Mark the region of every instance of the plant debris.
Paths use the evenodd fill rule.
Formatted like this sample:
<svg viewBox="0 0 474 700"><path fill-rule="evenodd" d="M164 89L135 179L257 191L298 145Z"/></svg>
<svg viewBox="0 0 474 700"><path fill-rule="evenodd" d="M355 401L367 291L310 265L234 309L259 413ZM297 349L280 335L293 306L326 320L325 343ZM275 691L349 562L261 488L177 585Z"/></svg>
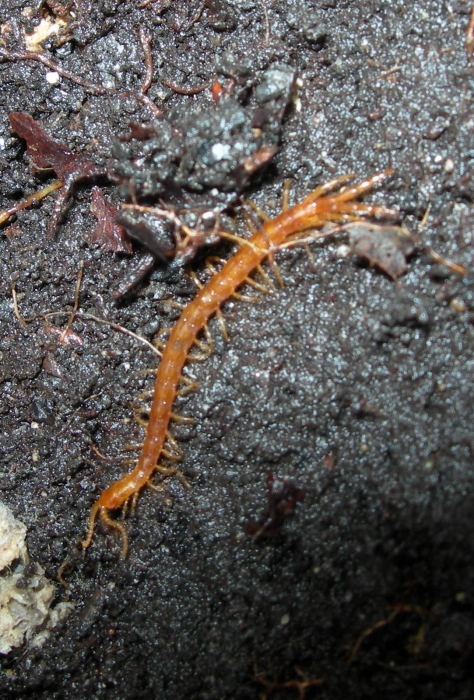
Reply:
<svg viewBox="0 0 474 700"><path fill-rule="evenodd" d="M27 147L27 153L31 156L34 168L41 170L52 169L64 185L58 194L48 229L48 236L52 235L62 215L64 205L70 195L75 184L81 180L94 178L104 174L104 169L96 164L71 150L64 144L56 141L30 116L23 112L13 112L8 115L13 130L18 136L26 141Z"/></svg>
<svg viewBox="0 0 474 700"><path fill-rule="evenodd" d="M92 194L91 212L97 220L97 224L90 236L91 243L96 243L107 251L115 253L123 253L129 255L133 253L133 246L129 239L125 229L116 222L118 210L113 204L108 201L102 191L99 187L93 187Z"/></svg>
<svg viewBox="0 0 474 700"><path fill-rule="evenodd" d="M280 478L269 472L266 478L266 484L268 492L268 502L265 510L261 518L256 521L249 522L246 526L245 530L247 534L257 539L264 537L275 537L279 532L285 518L295 510L297 503L304 502L305 495L304 491L288 480Z"/></svg>
<svg viewBox="0 0 474 700"><path fill-rule="evenodd" d="M378 267L394 280L398 279L407 270L407 257L412 254L415 248L415 243L410 234L405 228L394 226L383 226L362 222L349 223L343 228L349 233L349 242L352 252L367 260L370 265Z"/></svg>

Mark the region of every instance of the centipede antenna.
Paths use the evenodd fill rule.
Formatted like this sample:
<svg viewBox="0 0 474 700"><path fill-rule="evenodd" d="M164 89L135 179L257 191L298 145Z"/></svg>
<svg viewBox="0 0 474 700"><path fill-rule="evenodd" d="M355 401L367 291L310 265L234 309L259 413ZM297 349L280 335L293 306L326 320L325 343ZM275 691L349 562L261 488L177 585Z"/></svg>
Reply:
<svg viewBox="0 0 474 700"><path fill-rule="evenodd" d="M0 225L7 221L10 217L40 201L53 191L63 187L63 182L56 180L37 192L29 195L13 206L3 211L0 211Z"/></svg>
<svg viewBox="0 0 474 700"><path fill-rule="evenodd" d="M302 203L303 206L318 199L322 196L327 194L332 191L338 186L343 183L354 179L355 175L353 174L347 174L326 183L318 187L305 197ZM333 196L337 196L341 193L337 193ZM343 190L344 192L347 190Z"/></svg>

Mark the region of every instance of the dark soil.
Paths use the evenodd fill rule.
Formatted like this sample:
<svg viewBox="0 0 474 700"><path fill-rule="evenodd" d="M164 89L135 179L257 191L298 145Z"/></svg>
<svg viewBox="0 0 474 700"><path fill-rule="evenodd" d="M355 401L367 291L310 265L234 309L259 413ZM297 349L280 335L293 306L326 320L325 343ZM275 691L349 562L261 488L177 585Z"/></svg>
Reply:
<svg viewBox="0 0 474 700"><path fill-rule="evenodd" d="M128 468L120 460L143 433L131 415L139 394L152 386L156 355L128 336L88 320L75 320L70 344L60 344L58 333L39 318L23 328L14 316L11 287L15 281L21 315L71 310L78 271L84 260L79 310L113 321L151 340L158 328L172 325L178 311L162 300L192 298L192 284L146 280L131 297L116 305L111 292L130 268L131 260L93 247L88 241L95 222L89 208L93 183L118 204L118 189L106 181L78 185L53 240L45 237L55 195L1 229L1 498L27 526L29 552L53 580L65 559L68 590L57 584L57 601L73 601L76 609L39 651L24 646L2 659L1 698L55 699L308 698L341 699L465 699L473 697L474 604L473 463L474 284L473 69L463 44L471 7L464 1L419 0L268 0L268 29L260 0L209 2L198 19L199 1L177 0L140 9L138 0L75 0L74 41L45 51L64 67L94 83L138 91L144 72L139 26L152 30L155 76L148 94L164 111L211 102L209 89L191 97L173 92L160 79L188 88L214 80L216 61L227 52L254 62L256 72L280 62L295 66L303 84L283 123L281 150L248 195L269 212L277 213L284 179L292 178L292 197L299 198L317 184L352 171L363 177L392 167L396 174L366 200L397 208L404 224L442 255L467 267L464 278L419 252L411 258L406 275L397 283L353 257L339 258L337 242L313 247L313 261L301 247L277 255L286 286L257 304L234 301L224 307L230 339L225 345L214 322L215 353L188 370L201 387L178 402L180 411L195 418L195 424L176 426L189 490L172 478L158 494L146 489L125 524L130 538L129 557L121 560L119 538L99 524L91 547L84 555L79 545L91 506L101 490ZM23 110L40 122L53 137L100 164L111 154L113 138L127 132L129 121L151 121L146 106L130 96L94 95L67 79L54 86L45 81L46 67L32 61L0 62L1 208L40 187L48 174L33 174L24 144L12 134L7 114ZM269 504L284 489L305 497L256 538L248 533L272 517ZM1 22L20 21L27 0L0 0ZM347 658L363 631L369 631L350 665ZM194 259L193 266L204 280L204 260ZM319 685L296 688L306 679L323 679ZM68 317L49 319L62 330ZM273 495L266 481L270 472L275 478ZM90 443L110 459L101 461Z"/></svg>

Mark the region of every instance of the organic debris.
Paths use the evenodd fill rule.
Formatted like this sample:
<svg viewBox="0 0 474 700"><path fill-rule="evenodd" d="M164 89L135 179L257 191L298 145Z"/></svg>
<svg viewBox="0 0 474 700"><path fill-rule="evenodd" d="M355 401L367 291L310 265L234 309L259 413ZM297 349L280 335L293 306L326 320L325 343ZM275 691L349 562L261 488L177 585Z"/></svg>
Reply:
<svg viewBox="0 0 474 700"><path fill-rule="evenodd" d="M366 259L370 264L379 268L396 281L407 270L407 257L413 253L415 245L410 233L404 228L395 226L381 226L364 222L356 222L347 225L343 228L349 233L349 242L352 252Z"/></svg>
<svg viewBox="0 0 474 700"><path fill-rule="evenodd" d="M48 236L52 235L61 217L64 206L75 184L82 180L97 177L104 174L104 169L69 149L66 145L56 141L30 116L23 112L11 112L9 116L13 131L21 138L25 140L27 145L27 153L31 156L34 168L41 170L52 169L64 185L57 197L48 229Z"/></svg>
<svg viewBox="0 0 474 700"><path fill-rule="evenodd" d="M123 253L129 255L133 253L133 246L129 239L125 229L116 222L116 218L118 213L118 209L106 199L102 191L99 187L93 187L92 194L91 212L97 220L97 224L90 236L91 243L96 243L107 251L115 253Z"/></svg>
<svg viewBox="0 0 474 700"><path fill-rule="evenodd" d="M246 533L257 539L261 537L275 537L278 533L286 517L295 510L297 503L303 503L305 496L304 491L296 486L290 481L277 477L273 473L268 473L266 479L266 484L268 491L268 501L267 506L261 518L256 521L249 522L245 528Z"/></svg>
<svg viewBox="0 0 474 700"><path fill-rule="evenodd" d="M73 607L70 603L59 603L54 610L49 610L54 594L54 585L45 578L43 568L39 565L28 564L28 555L25 542L26 534L26 526L15 518L9 509L0 501L0 572L17 563L14 572L0 575L0 654L7 654L14 648L22 645L25 639L32 639L37 632L38 628L43 625L47 628L34 638L34 644L39 647L49 635L49 630L70 612Z"/></svg>

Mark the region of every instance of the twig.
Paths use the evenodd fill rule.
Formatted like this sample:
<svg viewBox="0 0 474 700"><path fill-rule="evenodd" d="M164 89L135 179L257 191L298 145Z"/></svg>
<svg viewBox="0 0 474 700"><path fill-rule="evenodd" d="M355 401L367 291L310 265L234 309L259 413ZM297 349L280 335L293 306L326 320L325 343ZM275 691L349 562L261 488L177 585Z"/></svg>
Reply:
<svg viewBox="0 0 474 700"><path fill-rule="evenodd" d="M266 0L261 0L265 21L265 44L267 47L270 41L270 25L268 9L267 7Z"/></svg>
<svg viewBox="0 0 474 700"><path fill-rule="evenodd" d="M84 262L85 261L81 260L76 283L75 291L75 295L73 309L71 313L65 328L62 333L60 338L60 342L63 343L66 336L74 320L77 311L79 306L79 299L80 289L82 282L84 266Z"/></svg>
<svg viewBox="0 0 474 700"><path fill-rule="evenodd" d="M145 73L141 87L141 93L145 96L152 83L154 72L151 50L152 37L148 30L141 26L139 32L139 37L144 56L145 68Z"/></svg>
<svg viewBox="0 0 474 700"><path fill-rule="evenodd" d="M82 312L78 312L75 317L78 319L86 319L91 320L99 324L107 326L113 329L128 335L147 346L156 355L161 358L161 352L151 343L146 339L130 330L114 322L99 318L91 314ZM61 311L51 312L44 314L38 314L35 318L41 317L45 319L60 315L68 314L71 312Z"/></svg>
<svg viewBox="0 0 474 700"><path fill-rule="evenodd" d="M353 663L365 639L371 635L377 630L387 626L402 612L414 612L421 616L426 616L430 614L429 611L419 606L407 604L396 604L393 608L391 613L385 618L377 621L362 632L359 636L348 657L347 662L349 665Z"/></svg>
<svg viewBox="0 0 474 700"><path fill-rule="evenodd" d="M57 190L63 186L63 184L60 180L56 180L51 183L40 190L29 195L19 202L11 207L0 212L0 225L2 224L18 212L31 206L40 201L53 191Z"/></svg>
<svg viewBox="0 0 474 700"><path fill-rule="evenodd" d="M99 95L112 94L124 98L132 97L145 106L152 112L154 116L159 116L163 113L152 100L146 95L141 92L135 92L128 90L123 91L115 88L110 88L94 84L72 73L48 57L43 54L26 50L14 52L0 47L0 56L6 60L10 61L29 60L38 62L61 75L61 76L82 87L88 92L92 94Z"/></svg>
<svg viewBox="0 0 474 700"><path fill-rule="evenodd" d="M18 302L15 283L13 283L11 288L12 294L14 313L21 326L25 328L27 327L27 323L35 319L34 317L30 319L26 319L20 315L18 306Z"/></svg>
<svg viewBox="0 0 474 700"><path fill-rule="evenodd" d="M469 56L473 55L474 49L474 3L473 5L471 15L466 35L466 50Z"/></svg>
<svg viewBox="0 0 474 700"><path fill-rule="evenodd" d="M192 95L197 94L212 86L210 82L203 83L195 87L187 88L182 87L176 85L170 81L162 79L160 80L164 85L168 87L178 94L187 95Z"/></svg>
<svg viewBox="0 0 474 700"><path fill-rule="evenodd" d="M107 326L122 333L126 334L145 345L156 355L161 358L162 354L154 345L145 338L124 327L117 323L100 318L88 313L80 312L75 312L75 318L82 319L91 320L101 325ZM65 311L58 311L54 312L40 313L28 318L21 316L18 306L16 289L16 285L12 283L12 295L14 311L15 316L20 324L26 328L27 324L39 318L46 320L55 316L70 315L71 312Z"/></svg>

